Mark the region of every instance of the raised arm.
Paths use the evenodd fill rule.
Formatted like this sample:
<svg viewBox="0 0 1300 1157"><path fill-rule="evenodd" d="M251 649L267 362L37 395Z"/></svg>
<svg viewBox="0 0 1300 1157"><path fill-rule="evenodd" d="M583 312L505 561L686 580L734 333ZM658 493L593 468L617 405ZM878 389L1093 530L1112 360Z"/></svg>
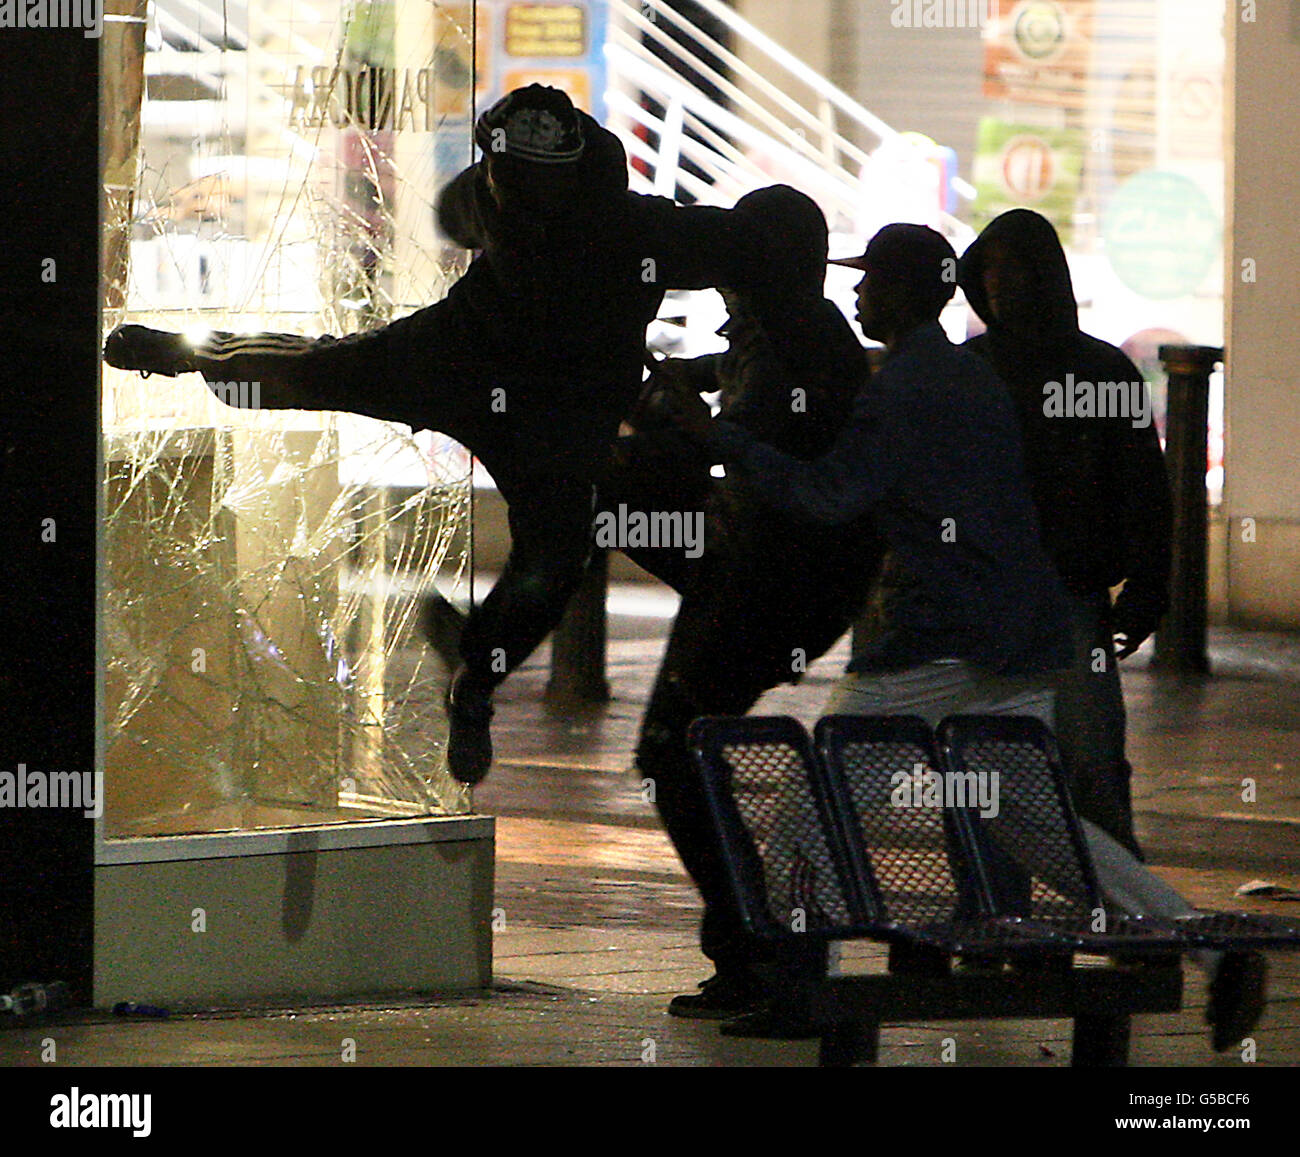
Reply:
<svg viewBox="0 0 1300 1157"><path fill-rule="evenodd" d="M647 257L655 261L655 281L666 289L746 288L762 282L766 263L762 234L745 215L732 210L701 206L679 206L665 198L638 197L639 207L646 224Z"/></svg>

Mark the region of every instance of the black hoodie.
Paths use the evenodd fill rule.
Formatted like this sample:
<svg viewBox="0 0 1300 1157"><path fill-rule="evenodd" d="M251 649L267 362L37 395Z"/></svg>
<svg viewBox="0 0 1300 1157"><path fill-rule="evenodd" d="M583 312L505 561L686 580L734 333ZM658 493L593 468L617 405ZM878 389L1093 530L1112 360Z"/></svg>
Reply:
<svg viewBox="0 0 1300 1157"><path fill-rule="evenodd" d="M1161 610L1167 605L1171 546L1171 501L1164 459L1147 400L1147 425L1135 426L1132 416L1078 417L1050 416L1046 402L1048 383L1074 383L1141 382L1141 374L1121 349L1081 332L1067 260L1055 231L1044 216L1018 208L1001 215L988 226L960 259L957 278L972 306L989 329L965 344L990 362L1010 388L1021 416L1025 460L1045 547L1067 587L1078 594L1096 594L1125 581L1129 598L1141 598ZM993 317L985 286L985 272L994 248L1033 273L1033 291L1003 308L1011 317Z"/></svg>
<svg viewBox="0 0 1300 1157"><path fill-rule="evenodd" d="M869 514L845 526L821 527L787 517L771 505L749 479L734 473L711 483L703 459L688 450L686 471L703 468L704 551L697 567L673 576L640 556L636 559L661 577L676 579L697 609L672 649L679 667L716 662L718 650L695 635L707 621L710 636L725 638L729 652L744 668L733 672L738 679L769 687L800 678L790 659L797 648L809 662L830 648L863 609L884 553ZM767 266L762 283L750 289L726 289L728 351L689 360L690 383L695 390L720 393L720 416L788 454L809 462L832 447L870 373L867 355L840 310L823 296L829 235L822 211L811 199L786 185L752 191L736 203L735 212L751 221L764 238ZM656 430L622 442L634 461L639 448L656 446ZM717 680L717 672L698 666L695 677ZM673 426L667 441L680 444L681 436Z"/></svg>
<svg viewBox="0 0 1300 1157"><path fill-rule="evenodd" d="M680 207L668 199L630 193L625 152L617 138L584 113L579 113L586 145L576 167L574 197L543 212L535 205L515 211L498 207L489 187L486 161L471 165L444 188L437 206L440 229L457 244L481 251L447 295L441 324L452 332L442 346L496 385L509 379L512 417L546 453L533 453L584 477L605 457L621 417L629 412L641 388L646 327L655 318L665 290L753 283L765 267L761 238L745 215L713 207Z"/></svg>

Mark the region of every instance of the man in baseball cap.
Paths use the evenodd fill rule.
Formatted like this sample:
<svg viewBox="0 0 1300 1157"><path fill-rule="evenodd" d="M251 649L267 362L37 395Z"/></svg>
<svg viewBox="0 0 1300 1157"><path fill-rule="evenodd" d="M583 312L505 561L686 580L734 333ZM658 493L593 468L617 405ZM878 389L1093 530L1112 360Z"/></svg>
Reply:
<svg viewBox="0 0 1300 1157"><path fill-rule="evenodd" d="M858 314L864 333L875 340L886 340L880 334L869 332L867 326L893 328L905 320L936 318L955 291L957 280L957 257L950 243L937 231L922 225L899 223L885 226L872 239L863 254L855 257L832 259L830 263L860 270L868 276L859 285L859 309L868 305L873 312L866 321ZM870 281L871 291L864 302L863 288Z"/></svg>
<svg viewBox="0 0 1300 1157"><path fill-rule="evenodd" d="M1039 543L1037 523L1023 469L1018 418L1005 386L982 360L952 345L939 323L939 315L956 288L956 254L936 231L909 223L882 228L860 257L838 262L864 271L858 290L858 319L864 334L888 347L882 369L857 398L853 415L834 446L815 462L802 461L761 442L751 432L725 421L683 425L780 512L824 525L842 525L871 512L893 553L902 584L885 631L864 653L854 655L850 674L888 681L892 674L955 660L967 666L974 683L1027 680L1037 691L1048 675L1068 663L1069 645L1064 592Z"/></svg>
<svg viewBox="0 0 1300 1157"><path fill-rule="evenodd" d="M1023 457L1020 414L1006 386L984 359L952 344L937 321L956 283L956 255L942 236L925 227L897 223L880 230L861 257L838 261L865 273L858 288L859 320L866 336L885 342L888 354L881 369L857 398L852 416L831 450L811 462L786 454L730 421L716 420L701 428L688 419L678 423L778 512L824 526L843 525L869 512L893 553L895 582L885 610L885 631L855 649L847 671L824 710L827 715L917 715L934 727L948 714L1028 715L1054 726L1054 685L1071 660L1070 604L1060 578L1044 548ZM1084 818L1082 826L1103 892L1114 905L1133 914L1175 918L1192 912L1191 905L1096 825ZM1210 974L1215 1049L1249 1030L1264 1007L1264 974L1247 953L1200 960Z"/></svg>

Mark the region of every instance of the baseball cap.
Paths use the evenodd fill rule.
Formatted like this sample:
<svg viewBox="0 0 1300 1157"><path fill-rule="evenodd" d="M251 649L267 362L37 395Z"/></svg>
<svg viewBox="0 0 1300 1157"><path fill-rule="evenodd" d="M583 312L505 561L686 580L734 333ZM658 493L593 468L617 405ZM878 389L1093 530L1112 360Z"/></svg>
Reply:
<svg viewBox="0 0 1300 1157"><path fill-rule="evenodd" d="M575 161L581 157L584 145L580 119L568 95L559 89L538 84L532 84L506 94L479 117L475 127L475 141L485 154L504 154L532 162L546 164L563 164Z"/></svg>
<svg viewBox="0 0 1300 1157"><path fill-rule="evenodd" d="M832 259L829 263L880 274L892 282L904 284L925 299L936 298L942 305L955 293L956 254L951 245L939 232L926 226L904 223L886 225L874 235L861 256Z"/></svg>

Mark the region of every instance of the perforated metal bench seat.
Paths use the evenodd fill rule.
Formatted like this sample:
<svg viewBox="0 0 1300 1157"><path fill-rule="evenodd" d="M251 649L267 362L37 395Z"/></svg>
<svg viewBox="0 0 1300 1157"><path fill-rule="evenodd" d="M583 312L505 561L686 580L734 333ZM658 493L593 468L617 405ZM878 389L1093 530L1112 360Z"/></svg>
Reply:
<svg viewBox="0 0 1300 1157"><path fill-rule="evenodd" d="M744 1035L820 1035L823 1063L875 1059L880 1024L888 1020L1071 1016L1075 1024L1073 1061L1077 1064L1125 1063L1131 1014L1178 1011L1182 1003L1181 955L1191 950L1300 946L1300 931L1289 922L1241 914L1203 913L1174 921L1105 912L1083 835L1069 805L1050 733L1035 721L1002 717L953 717L941 726L942 748L925 722L911 717L828 717L818 722L814 746L801 725L787 717L697 719L689 736L743 921L752 933L780 945L867 938L890 944L889 974L834 977L809 972L807 953L791 952L796 960L774 1009L723 1028ZM948 789L976 786L994 770L1011 777L1004 810L979 799L945 798ZM955 958L984 967L953 967Z"/></svg>

